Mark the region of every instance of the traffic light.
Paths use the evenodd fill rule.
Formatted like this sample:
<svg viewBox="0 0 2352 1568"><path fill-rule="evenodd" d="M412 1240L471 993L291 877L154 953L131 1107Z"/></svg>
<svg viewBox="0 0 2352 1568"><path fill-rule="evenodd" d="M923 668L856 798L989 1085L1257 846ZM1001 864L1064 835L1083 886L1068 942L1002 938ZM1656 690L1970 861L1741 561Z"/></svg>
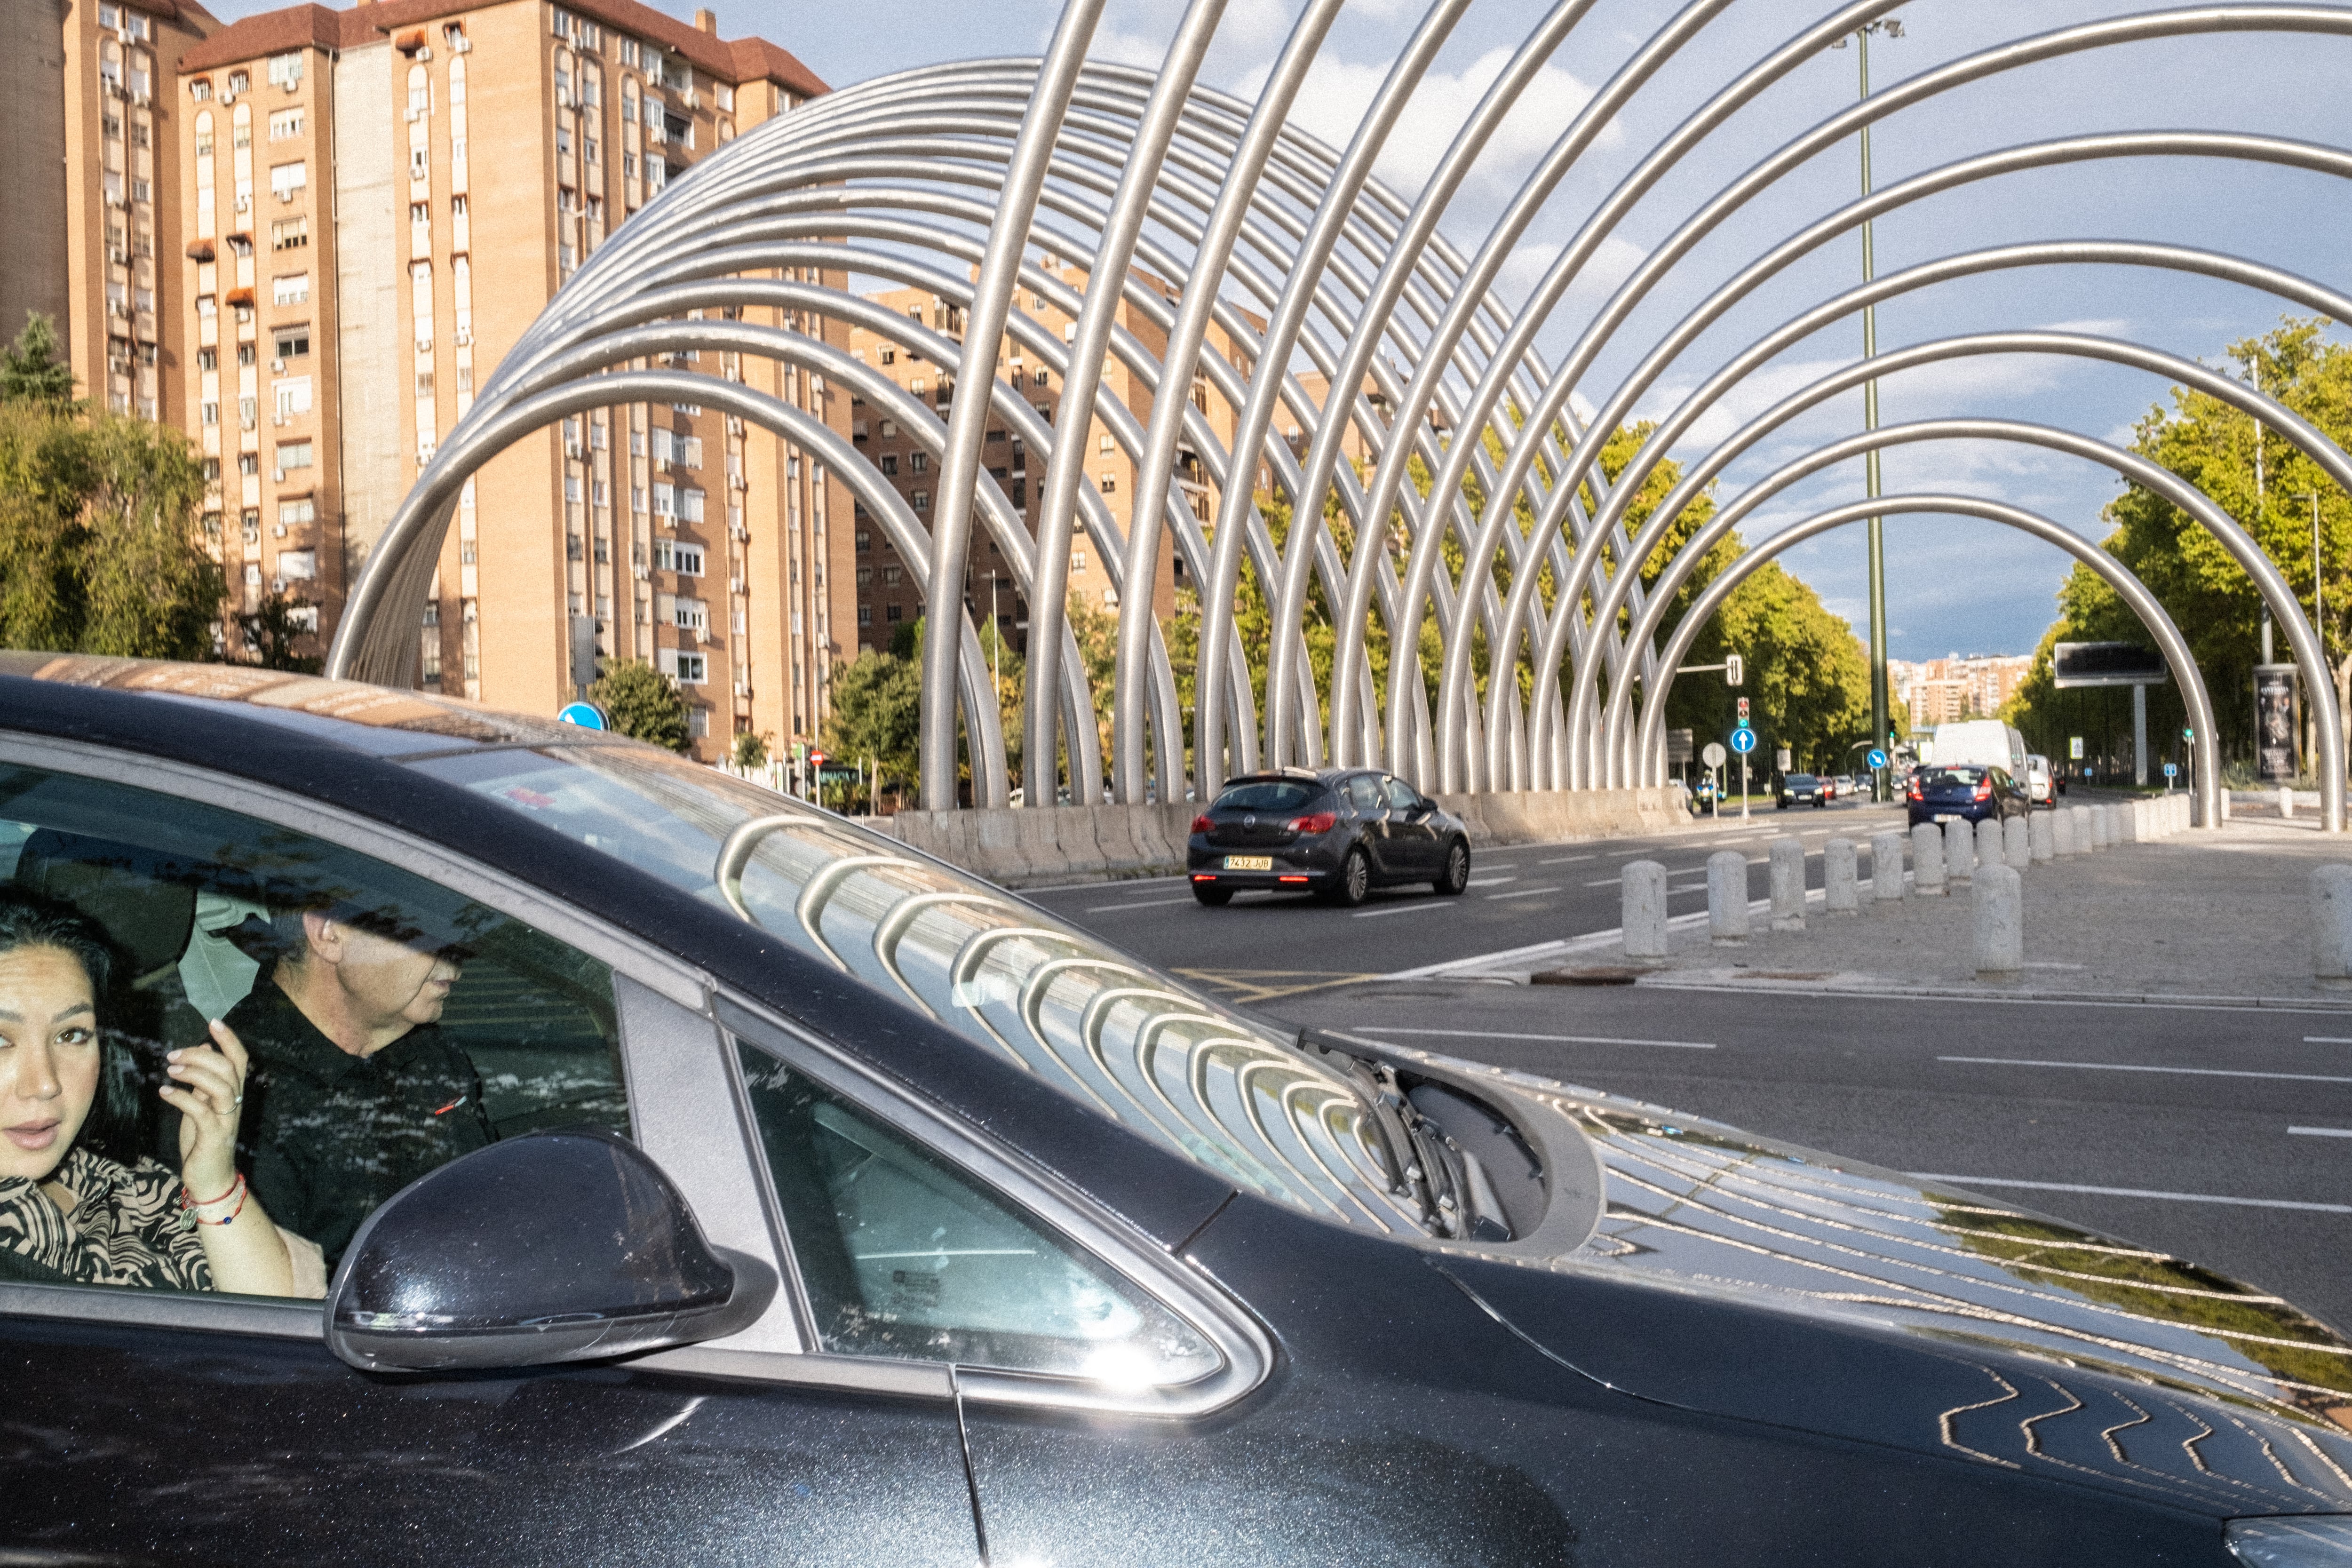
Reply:
<svg viewBox="0 0 2352 1568"><path fill-rule="evenodd" d="M1742 697L1737 700L1737 716L1738 723L1741 727L1747 727L1749 721L1750 703L1748 699Z"/></svg>
<svg viewBox="0 0 2352 1568"><path fill-rule="evenodd" d="M1735 653L1726 655L1725 676L1727 686L1736 688L1744 684L1744 661L1741 656ZM1743 705L1743 718L1746 711Z"/></svg>
<svg viewBox="0 0 2352 1568"><path fill-rule="evenodd" d="M2193 742L2196 733L2192 726L2184 726L2182 735L2184 740Z"/></svg>

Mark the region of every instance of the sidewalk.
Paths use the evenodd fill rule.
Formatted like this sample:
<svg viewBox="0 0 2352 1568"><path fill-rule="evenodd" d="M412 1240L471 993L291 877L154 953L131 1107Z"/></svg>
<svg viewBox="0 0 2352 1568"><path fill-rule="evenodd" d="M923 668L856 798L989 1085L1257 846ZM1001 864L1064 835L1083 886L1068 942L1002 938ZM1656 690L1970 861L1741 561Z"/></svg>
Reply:
<svg viewBox="0 0 2352 1568"><path fill-rule="evenodd" d="M2352 1011L2352 992L2320 989L2313 980L2307 878L2315 865L2352 859L2352 835L2323 836L2315 820L2235 819L2217 834L2196 831L2033 866L2022 873L2026 970L2013 982L1979 982L1972 969L1969 892L1957 884L1949 895L1879 904L1865 881L1860 914L1830 916L1818 888L1810 894L1806 932L1774 932L1763 900L1752 905L1753 935L1741 945L1711 942L1703 911L1670 922L1670 960L1638 981L1643 985L1706 985L2079 999L2207 1000L2233 1005L2279 1005ZM1527 981L1536 972L1601 970L1622 962L1617 934L1608 931L1440 967L1432 975Z"/></svg>

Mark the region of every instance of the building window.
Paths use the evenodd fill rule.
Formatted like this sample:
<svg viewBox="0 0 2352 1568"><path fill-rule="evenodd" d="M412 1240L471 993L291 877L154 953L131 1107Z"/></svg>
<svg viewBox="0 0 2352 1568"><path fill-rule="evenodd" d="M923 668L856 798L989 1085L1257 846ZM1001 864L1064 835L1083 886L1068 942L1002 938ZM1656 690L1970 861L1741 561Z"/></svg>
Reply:
<svg viewBox="0 0 2352 1568"><path fill-rule="evenodd" d="M895 477L898 471L898 460L896 455L885 454L879 459L879 468L883 474Z"/></svg>
<svg viewBox="0 0 2352 1568"><path fill-rule="evenodd" d="M893 623L900 622L902 616L902 606L895 603L885 605L885 622Z"/></svg>
<svg viewBox="0 0 2352 1568"><path fill-rule="evenodd" d="M313 444L308 440L278 444L276 450L276 467L287 472L313 467Z"/></svg>
<svg viewBox="0 0 2352 1568"><path fill-rule="evenodd" d="M705 553L702 547L667 540L655 540L654 544L655 565L657 569L698 576L703 574Z"/></svg>
<svg viewBox="0 0 2352 1568"><path fill-rule="evenodd" d="M304 111L300 107L274 111L268 120L268 137L271 142L299 138L302 133L304 122Z"/></svg>
<svg viewBox="0 0 2352 1568"><path fill-rule="evenodd" d="M909 464L912 472L920 473L928 469L928 454L919 451L910 454Z"/></svg>
<svg viewBox="0 0 2352 1568"><path fill-rule="evenodd" d="M273 331L273 356L281 360L307 356L310 351L310 331L309 325L305 324L276 328Z"/></svg>
<svg viewBox="0 0 2352 1568"><path fill-rule="evenodd" d="M299 51L272 56L267 66L267 79L271 83L291 90L299 89L303 72L303 58Z"/></svg>
<svg viewBox="0 0 2352 1568"><path fill-rule="evenodd" d="M1042 368L1034 372L1034 384L1040 387L1047 386L1049 383L1049 374L1047 371Z"/></svg>
<svg viewBox="0 0 2352 1568"><path fill-rule="evenodd" d="M310 524L315 519L314 502L310 498L281 501L278 510L278 521L281 527L291 527Z"/></svg>
<svg viewBox="0 0 2352 1568"><path fill-rule="evenodd" d="M278 276L273 279L272 298L274 306L286 306L308 302L310 295L308 273Z"/></svg>
<svg viewBox="0 0 2352 1568"><path fill-rule="evenodd" d="M270 232L272 249L281 251L305 247L308 244L308 227L307 216L299 216L294 217L272 221Z"/></svg>
<svg viewBox="0 0 2352 1568"><path fill-rule="evenodd" d="M903 568L897 564L889 564L883 568L882 579L886 585L897 585L902 581Z"/></svg>
<svg viewBox="0 0 2352 1568"><path fill-rule="evenodd" d="M929 492L919 489L912 492L910 498L910 504L916 511L924 511L929 509L930 500Z"/></svg>
<svg viewBox="0 0 2352 1568"><path fill-rule="evenodd" d="M857 607L856 625L862 628L871 626L873 623L872 615L872 605L861 603Z"/></svg>
<svg viewBox="0 0 2352 1568"><path fill-rule="evenodd" d="M1099 479L1099 489L1102 493L1108 494L1116 492L1116 479L1114 476L1109 474L1102 474Z"/></svg>
<svg viewBox="0 0 2352 1568"><path fill-rule="evenodd" d="M283 418L310 412L312 405L312 391L311 379L306 375L282 378L276 383L275 389L278 416Z"/></svg>
<svg viewBox="0 0 2352 1568"><path fill-rule="evenodd" d="M871 540L869 531L861 529L855 531L854 545L856 551L862 552L871 551Z"/></svg>
<svg viewBox="0 0 2352 1568"><path fill-rule="evenodd" d="M682 684L703 684L707 678L707 660L705 656L698 653L678 652L673 655L676 666L676 679Z"/></svg>
<svg viewBox="0 0 2352 1568"><path fill-rule="evenodd" d="M307 163L301 160L291 163L273 165L270 170L270 183L273 195L283 204L299 198L307 187Z"/></svg>

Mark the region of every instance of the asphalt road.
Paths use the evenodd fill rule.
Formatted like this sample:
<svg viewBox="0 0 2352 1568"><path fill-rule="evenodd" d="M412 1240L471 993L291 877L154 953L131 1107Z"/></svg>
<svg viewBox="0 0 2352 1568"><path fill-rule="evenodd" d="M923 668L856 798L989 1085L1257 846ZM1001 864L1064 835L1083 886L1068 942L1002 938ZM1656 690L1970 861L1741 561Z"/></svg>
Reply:
<svg viewBox="0 0 2352 1568"><path fill-rule="evenodd" d="M2352 1331L2352 1013L2240 1008L1759 993L1678 987L1557 988L1477 982L1362 979L1615 925L1617 866L1650 855L1667 862L1675 913L1704 906L1692 868L1727 843L1760 860L1769 836L1798 827L1814 850L1832 828L1863 839L1895 811L1859 806L1756 824L1748 843L1730 826L1668 838L1502 851L1481 858L1469 896L1445 900L1416 890L1349 912L1294 899L1243 898L1223 911L1198 908L1180 882L1097 885L1040 895L1060 912L1144 958L1283 1023L1344 1028L1462 1057L1535 1070L1895 1169L1960 1179L2002 1199L2168 1251L2260 1285Z"/></svg>

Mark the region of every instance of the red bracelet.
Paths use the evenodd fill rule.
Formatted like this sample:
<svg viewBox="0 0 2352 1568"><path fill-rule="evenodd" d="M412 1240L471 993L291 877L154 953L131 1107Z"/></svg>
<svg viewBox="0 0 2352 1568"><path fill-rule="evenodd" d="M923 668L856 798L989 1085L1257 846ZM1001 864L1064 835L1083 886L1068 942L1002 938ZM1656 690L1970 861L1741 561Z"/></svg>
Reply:
<svg viewBox="0 0 2352 1568"><path fill-rule="evenodd" d="M211 1200L194 1200L191 1192L184 1182L181 1204L182 1208L212 1206L224 1202L235 1195L245 1179L240 1172L233 1182L232 1187L218 1197Z"/></svg>
<svg viewBox="0 0 2352 1568"><path fill-rule="evenodd" d="M250 1192L241 1175L237 1187L232 1190L238 1197L236 1207L230 1214L217 1220L207 1219L200 1215L195 1216L199 1225L226 1226L231 1223L241 1214ZM223 1199L215 1202L226 1201Z"/></svg>

